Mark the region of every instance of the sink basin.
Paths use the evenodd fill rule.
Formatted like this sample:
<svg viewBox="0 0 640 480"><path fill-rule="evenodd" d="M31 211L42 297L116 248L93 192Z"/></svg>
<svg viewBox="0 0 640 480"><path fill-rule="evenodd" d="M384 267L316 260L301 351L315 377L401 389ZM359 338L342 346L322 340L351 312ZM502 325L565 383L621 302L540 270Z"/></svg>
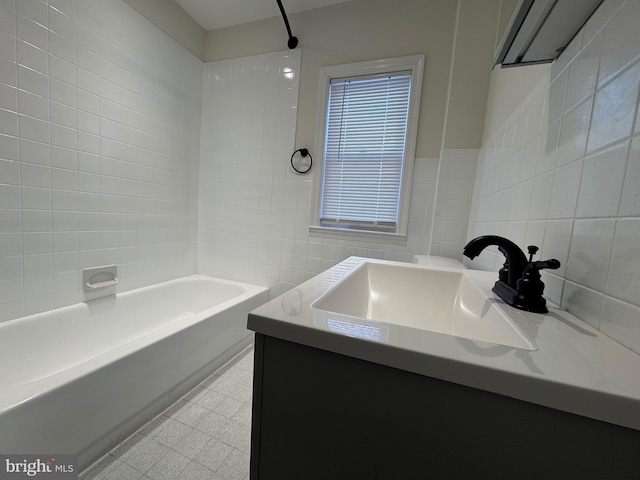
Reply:
<svg viewBox="0 0 640 480"><path fill-rule="evenodd" d="M508 316L493 304L497 301L485 295L463 270L453 271L371 262L365 262L356 268L311 305L315 309L355 317L425 330L522 349L535 350L534 346L522 333Z"/></svg>

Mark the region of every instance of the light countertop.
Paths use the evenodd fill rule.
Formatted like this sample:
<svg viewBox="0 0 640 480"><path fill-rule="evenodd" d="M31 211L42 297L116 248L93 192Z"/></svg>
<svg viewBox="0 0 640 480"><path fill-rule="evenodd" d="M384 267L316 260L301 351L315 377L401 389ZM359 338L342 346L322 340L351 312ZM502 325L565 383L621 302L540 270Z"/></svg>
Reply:
<svg viewBox="0 0 640 480"><path fill-rule="evenodd" d="M449 262L430 261L417 263L415 267L465 272L490 298L494 298L496 307L506 312L524 335L536 346L535 351L494 344L383 322L332 313L312 308L311 304L363 262L374 262L403 265L407 264L356 257L351 257L257 309L249 315L248 328L258 333L447 381L487 391L635 429L640 431L640 356L563 310L550 306L548 314L537 314L518 310L506 305L490 291L498 273L468 270Z"/></svg>

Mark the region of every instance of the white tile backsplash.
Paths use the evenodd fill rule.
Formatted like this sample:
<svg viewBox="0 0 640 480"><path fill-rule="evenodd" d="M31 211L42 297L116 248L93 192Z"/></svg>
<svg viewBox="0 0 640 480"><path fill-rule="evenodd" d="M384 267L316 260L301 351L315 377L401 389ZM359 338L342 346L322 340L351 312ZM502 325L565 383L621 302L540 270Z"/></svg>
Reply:
<svg viewBox="0 0 640 480"><path fill-rule="evenodd" d="M549 69L532 92L519 92L515 83L506 94L522 96L523 100L509 117L484 140L475 184L467 239L484 234L506 235L524 248L531 243L541 246L540 258L559 258L563 265L558 271L545 272L546 296L626 346L640 353L640 291L636 280L640 271L639 227L640 138L639 134L640 45L636 25L640 24L640 8L638 2L619 0L605 0L567 50ZM535 171L523 172L522 156L516 151L495 148L513 131L513 127L526 112L534 119L543 111L539 132L526 135L539 141ZM504 260L501 254L486 252L470 263L475 268L493 270ZM512 210L500 206L515 197L499 192L515 190L516 209ZM510 170L517 172L508 177L503 173Z"/></svg>
<svg viewBox="0 0 640 480"><path fill-rule="evenodd" d="M618 220L616 229L612 256L611 271L606 292L609 296L631 303L637 304L640 297L640 277L638 273L640 270L640 218L624 218Z"/></svg>
<svg viewBox="0 0 640 480"><path fill-rule="evenodd" d="M568 81L568 70L565 70L554 79L549 86L548 95L548 101L546 122L549 126L560 119L564 111L564 102Z"/></svg>
<svg viewBox="0 0 640 480"><path fill-rule="evenodd" d="M597 79L603 33L601 32L586 45L570 65L567 90L565 100L565 111L569 111L580 102L594 93Z"/></svg>
<svg viewBox="0 0 640 480"><path fill-rule="evenodd" d="M640 33L637 28L637 20L640 16L640 4L636 1L631 0L626 2L624 6L609 20L604 29L604 37L602 45L602 51L598 84L602 85L617 74L625 67L640 57ZM615 5L617 2L610 2Z"/></svg>
<svg viewBox="0 0 640 480"><path fill-rule="evenodd" d="M560 125L560 134L556 157L556 167L563 165L577 159L581 158L584 154L592 108L592 100L588 99L572 111L565 114Z"/></svg>
<svg viewBox="0 0 640 480"><path fill-rule="evenodd" d="M601 318L605 299L605 295L580 285L574 283L570 281L566 281L564 285L563 299L565 307L573 312L572 313L595 328L600 328Z"/></svg>
<svg viewBox="0 0 640 480"><path fill-rule="evenodd" d="M539 254L545 258L553 258L558 259L561 263L560 268L554 271L553 274L564 277L569 256L570 242L574 223L572 219L564 220L551 220L546 222L543 242L542 240L541 249Z"/></svg>
<svg viewBox="0 0 640 480"><path fill-rule="evenodd" d="M634 65L619 76L615 77L596 94L587 147L587 152L591 152L620 140L631 135L638 98L638 91L640 84L640 63Z"/></svg>
<svg viewBox="0 0 640 480"><path fill-rule="evenodd" d="M629 151L627 141L591 156L585 158L576 213L576 217L611 217L617 215Z"/></svg>
<svg viewBox="0 0 640 480"><path fill-rule="evenodd" d="M589 219L587 220L576 220L574 224L569 259L567 263L566 278L574 282L600 292L605 292L611 259L611 250L613 245L615 226L615 219Z"/></svg>
<svg viewBox="0 0 640 480"><path fill-rule="evenodd" d="M636 136L632 142L628 160L627 169L624 178L624 182L620 207L619 211L619 215L624 216L640 216L640 136Z"/></svg>
<svg viewBox="0 0 640 480"><path fill-rule="evenodd" d="M548 212L546 218L551 219L571 218L575 216L576 205L578 197L581 175L583 167L583 161L579 159L554 170Z"/></svg>
<svg viewBox="0 0 640 480"><path fill-rule="evenodd" d="M636 352L640 351L640 332L638 328L638 320L640 317L640 307L630 303L621 301L611 297L605 297L603 312L601 317L600 328L601 331Z"/></svg>
<svg viewBox="0 0 640 480"><path fill-rule="evenodd" d="M534 220L547 218L550 203L553 184L553 171L534 178L533 182L531 198L529 208L528 219ZM506 217L499 215L493 219L496 220L500 220Z"/></svg>
<svg viewBox="0 0 640 480"><path fill-rule="evenodd" d="M12 2L0 2L0 239L1 283L13 285L0 298L0 321L82 301L81 268L112 262L120 265L121 291L196 272L196 194L194 188L197 172L202 74L202 63L119 0L50 0Z"/></svg>

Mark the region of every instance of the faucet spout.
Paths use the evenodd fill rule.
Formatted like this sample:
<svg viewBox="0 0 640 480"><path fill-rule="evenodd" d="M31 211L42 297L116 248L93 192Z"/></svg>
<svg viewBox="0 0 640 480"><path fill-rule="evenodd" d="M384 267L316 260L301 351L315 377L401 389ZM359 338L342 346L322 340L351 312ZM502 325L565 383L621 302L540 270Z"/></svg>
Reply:
<svg viewBox="0 0 640 480"><path fill-rule="evenodd" d="M506 269L506 279L503 279L511 288L517 288L517 283L528 263L527 259L523 251L513 242L503 237L492 235L478 237L468 242L463 251L464 255L471 259L476 257L486 248L492 245L497 246L499 251L505 256L506 260L503 270ZM501 277L505 272L501 270Z"/></svg>

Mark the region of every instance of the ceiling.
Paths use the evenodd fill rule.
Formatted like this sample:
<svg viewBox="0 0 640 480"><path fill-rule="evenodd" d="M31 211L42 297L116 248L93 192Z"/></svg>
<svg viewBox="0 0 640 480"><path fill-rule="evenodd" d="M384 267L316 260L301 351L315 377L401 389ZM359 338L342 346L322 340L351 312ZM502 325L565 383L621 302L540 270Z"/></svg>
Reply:
<svg viewBox="0 0 640 480"><path fill-rule="evenodd" d="M215 29L273 17L280 16L279 9L276 0L175 0L179 5L206 30ZM282 0L283 6L287 14L299 12L344 2L349 0Z"/></svg>

